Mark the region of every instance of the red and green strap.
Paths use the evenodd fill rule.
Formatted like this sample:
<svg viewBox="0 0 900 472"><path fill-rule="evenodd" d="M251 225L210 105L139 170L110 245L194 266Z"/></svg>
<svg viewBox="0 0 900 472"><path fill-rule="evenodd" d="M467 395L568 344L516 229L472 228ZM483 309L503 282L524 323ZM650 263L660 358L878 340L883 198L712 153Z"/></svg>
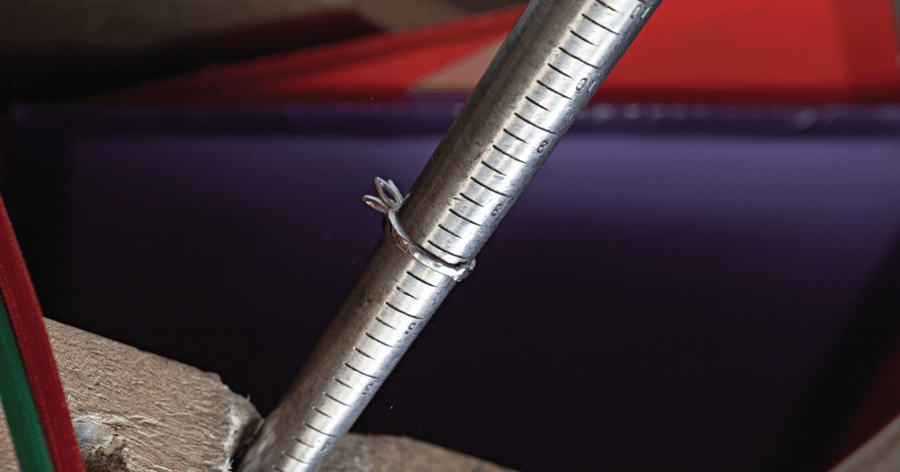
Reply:
<svg viewBox="0 0 900 472"><path fill-rule="evenodd" d="M3 304L0 300L0 398L10 430L16 454L19 461L19 467L22 472L53 472L48 448L46 444L38 415L12 327Z"/></svg>
<svg viewBox="0 0 900 472"><path fill-rule="evenodd" d="M54 472L86 472L76 441L63 390L38 301L3 203L0 196L0 291L5 308L2 318L5 324L7 319L16 343L8 338L2 338L4 360L14 369L16 357L20 360L30 390L26 390L21 380L8 384L16 393L3 393L4 410L9 418L18 417L20 412L25 412L21 419L29 421L26 425L33 425L33 417L26 412L28 402L21 403L23 410L16 407L7 407L7 398L18 398L29 393L40 424L44 444ZM14 426L10 423L20 463L31 456L23 457L19 444L25 444L38 437L33 426ZM36 457L40 448L33 447ZM1 383L7 384L5 377Z"/></svg>

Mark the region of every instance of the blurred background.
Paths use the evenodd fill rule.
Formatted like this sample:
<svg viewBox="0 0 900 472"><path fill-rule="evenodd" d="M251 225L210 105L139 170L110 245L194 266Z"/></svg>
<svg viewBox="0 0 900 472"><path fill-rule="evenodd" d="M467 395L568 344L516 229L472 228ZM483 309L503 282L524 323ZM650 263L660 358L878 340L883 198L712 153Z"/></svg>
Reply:
<svg viewBox="0 0 900 472"><path fill-rule="evenodd" d="M357 432L407 435L521 470L826 470L900 413L900 59L896 3L886 0L713 1L666 0L481 253L477 271L453 292L355 426ZM519 2L466 0L200 1L11 0L0 5L0 187L46 317L214 372L266 414L274 407L381 235L381 217L361 203L375 176L390 178L407 191L523 9Z"/></svg>

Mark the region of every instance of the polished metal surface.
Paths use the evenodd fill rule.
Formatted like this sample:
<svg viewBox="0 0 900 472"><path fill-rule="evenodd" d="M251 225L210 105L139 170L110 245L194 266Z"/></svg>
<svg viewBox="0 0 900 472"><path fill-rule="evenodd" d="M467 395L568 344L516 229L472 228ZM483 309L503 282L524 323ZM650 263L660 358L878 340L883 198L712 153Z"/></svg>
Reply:
<svg viewBox="0 0 900 472"><path fill-rule="evenodd" d="M658 5L660 0L535 0L530 3L397 212L397 219L409 239L450 265L472 260ZM396 245L389 232L379 242L328 328L245 457L239 470L245 472L276 471L287 472L314 471L339 438L344 435L457 281L427 266Z"/></svg>

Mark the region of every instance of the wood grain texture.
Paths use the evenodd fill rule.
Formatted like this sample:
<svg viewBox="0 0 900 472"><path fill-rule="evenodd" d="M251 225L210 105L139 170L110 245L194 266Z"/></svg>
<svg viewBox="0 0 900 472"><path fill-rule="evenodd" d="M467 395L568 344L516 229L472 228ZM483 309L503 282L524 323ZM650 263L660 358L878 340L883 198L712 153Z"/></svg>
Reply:
<svg viewBox="0 0 900 472"><path fill-rule="evenodd" d="M258 429L260 417L248 400L230 391L216 375L45 319L72 418L90 472L158 472L227 471L232 453ZM322 468L322 472L513 472L495 464L406 437L351 434L341 440ZM858 450L831 470L835 472L883 472L900 470L900 420L899 416ZM5 417L0 407L0 472L20 472Z"/></svg>
<svg viewBox="0 0 900 472"><path fill-rule="evenodd" d="M229 470L231 457L257 430L261 420L253 405L246 399L230 391L216 375L49 320L44 319L60 373L74 427L89 472L200 472ZM322 472L513 472L495 464L406 437L350 434L342 438L322 468ZM0 408L0 472L19 472L5 417Z"/></svg>
<svg viewBox="0 0 900 472"><path fill-rule="evenodd" d="M258 415L249 401L232 393L216 375L114 342L95 335L47 320L46 324L57 360L71 415L76 426L80 423L108 429L112 444L103 445L122 456L129 471L227 471L229 457L242 430L248 423L258 420Z"/></svg>
<svg viewBox="0 0 900 472"><path fill-rule="evenodd" d="M248 400L230 391L216 375L73 328L44 319L59 370L70 413L89 472L192 472L227 471L234 451L259 425L260 417ZM16 462L10 454L8 428L4 428L0 437L0 462L3 472L18 470L7 465Z"/></svg>
<svg viewBox="0 0 900 472"><path fill-rule="evenodd" d="M495 464L407 437L372 435L361 435L351 433L341 439L322 467L321 472L505 472L513 472L512 469L503 468Z"/></svg>
<svg viewBox="0 0 900 472"><path fill-rule="evenodd" d="M0 407L0 472L19 472L20 470L16 458L14 448L10 434L8 424L2 407Z"/></svg>

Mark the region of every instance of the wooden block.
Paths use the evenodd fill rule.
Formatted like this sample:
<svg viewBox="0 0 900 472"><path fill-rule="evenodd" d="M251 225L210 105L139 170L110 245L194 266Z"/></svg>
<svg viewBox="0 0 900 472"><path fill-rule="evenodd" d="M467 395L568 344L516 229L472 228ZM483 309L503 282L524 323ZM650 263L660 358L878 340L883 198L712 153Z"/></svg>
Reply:
<svg viewBox="0 0 900 472"><path fill-rule="evenodd" d="M253 435L261 422L260 416L248 400L230 391L216 375L176 362L49 320L45 320L73 423L89 472L189 472L228 471L233 452ZM15 460L4 419L0 436L0 462L3 472L16 471Z"/></svg>
<svg viewBox="0 0 900 472"><path fill-rule="evenodd" d="M0 406L0 472L19 472L18 462L17 462L13 444L9 433L9 429L3 408Z"/></svg>
<svg viewBox="0 0 900 472"><path fill-rule="evenodd" d="M251 439L261 424L260 416L248 400L230 391L216 375L74 328L45 319L77 437L89 472L191 472L228 471L235 452ZM494 464L406 437L349 434L340 441L323 466L320 472L429 472L512 472ZM0 407L0 472L19 472L5 417Z"/></svg>
<svg viewBox="0 0 900 472"><path fill-rule="evenodd" d="M500 467L495 464L407 437L372 435L360 435L351 433L342 438L323 465L320 472L481 472L514 472L513 470Z"/></svg>

